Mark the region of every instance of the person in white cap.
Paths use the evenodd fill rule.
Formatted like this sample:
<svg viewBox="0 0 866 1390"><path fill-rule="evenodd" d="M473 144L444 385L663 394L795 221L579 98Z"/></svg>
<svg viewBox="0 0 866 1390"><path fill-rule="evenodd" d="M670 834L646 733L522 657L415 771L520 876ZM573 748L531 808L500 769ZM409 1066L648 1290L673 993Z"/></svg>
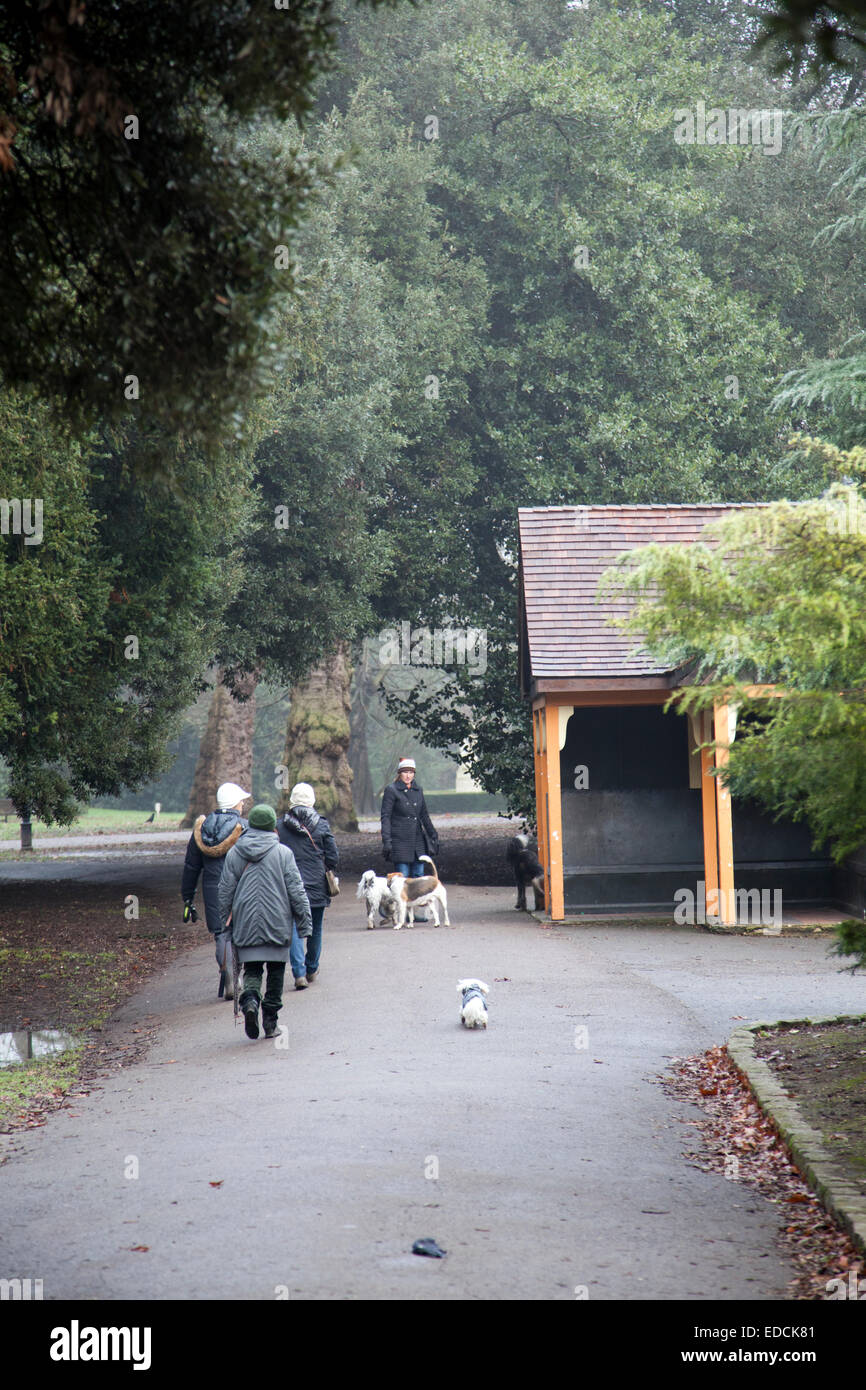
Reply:
<svg viewBox="0 0 866 1390"><path fill-rule="evenodd" d="M429 871L419 859L419 855L426 854L435 859L439 851L438 835L429 816L422 788L415 782L416 764L412 758L402 758L399 763L395 780L384 789L381 813L381 827L384 859L394 861L395 870L407 877L419 877ZM415 921L426 921L426 915L415 913Z"/></svg>
<svg viewBox="0 0 866 1390"><path fill-rule="evenodd" d="M335 840L328 821L315 810L315 790L309 783L297 783L290 792L290 810L284 814L277 826L278 838L293 852L311 908L312 932L305 942L299 936L296 923L292 935L290 961L296 989L303 989L318 979L322 949L323 913L332 900L325 871L336 871L339 865L339 856Z"/></svg>
<svg viewBox="0 0 866 1390"><path fill-rule="evenodd" d="M226 954L230 937L222 928L219 911L219 885L226 855L249 825L241 814L245 804L252 796L236 783L226 781L217 790L217 810L197 818L187 847L182 878L181 892L184 903L184 921L197 918L193 904L196 889L200 876L208 929L214 937L216 959L220 969L219 997L232 998L232 970Z"/></svg>

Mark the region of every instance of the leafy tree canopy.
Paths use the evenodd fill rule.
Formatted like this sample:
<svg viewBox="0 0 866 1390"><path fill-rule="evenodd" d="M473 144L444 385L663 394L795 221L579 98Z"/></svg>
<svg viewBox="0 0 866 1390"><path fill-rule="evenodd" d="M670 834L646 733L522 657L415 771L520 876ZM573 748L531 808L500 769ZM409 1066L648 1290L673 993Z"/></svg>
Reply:
<svg viewBox="0 0 866 1390"><path fill-rule="evenodd" d="M812 66L862 67L866 56L866 0L834 0L831 5L818 0L774 0L769 12L763 15L759 45L773 53L777 70L785 71L800 64L805 54L810 57Z"/></svg>
<svg viewBox="0 0 866 1390"><path fill-rule="evenodd" d="M375 100L362 83L345 115L334 111L308 134L308 145L315 155L329 162L344 148L354 153L328 191L314 202L296 244L298 294L280 321L288 364L264 400L254 463L255 500L243 540L243 583L227 609L219 659L230 684L253 669L289 681L298 680L328 649L375 625L374 607L387 608L392 594L426 594L431 566L446 561L452 531L463 526L459 505L469 468L466 442L448 437L449 411L465 407L465 370L477 358L476 329L484 314L484 285L474 265L455 259L443 243L441 215L426 195L433 164L430 150L406 139L388 100ZM423 557L406 550L406 532L418 507L429 520L431 499L444 515L451 501L449 524L431 535L427 521ZM450 409L425 398L425 379L437 369ZM399 256L386 253L399 240Z"/></svg>
<svg viewBox="0 0 866 1390"><path fill-rule="evenodd" d="M103 5L54 0L12 0L0 10L0 373L9 384L35 387L77 423L134 421L194 435L200 445L214 446L231 430L238 434L250 393L265 389L280 346L273 332L273 309L293 287L291 269L275 265L275 247L287 244L322 173L304 153L300 143L278 167L263 146L253 158L241 137L251 124L269 118L302 120L311 108L315 81L330 63L337 29L330 0L286 0L278 4L153 0Z"/></svg>
<svg viewBox="0 0 866 1390"><path fill-rule="evenodd" d="M340 66L322 87L319 111L348 111L363 86L367 104L392 105L417 148L430 154L425 196L437 213L451 261L473 266L485 291L474 334L463 337L459 355L431 338L424 360L435 373L438 353L449 363L436 409L424 407L426 452L409 448L395 489L402 545L432 563L408 567L413 588L384 589L378 613L424 625L441 619L488 629L488 668L484 679L464 671L396 712L441 748L470 742L472 770L487 789L507 792L513 806L530 809L532 794L527 712L505 695L515 671L516 507L529 504L750 500L814 494L823 476L815 457L789 454L786 441L804 419L790 406L771 407L778 380L795 363L838 349L862 319L863 287L842 244L814 246L830 206L846 215L850 191L840 187L822 207L840 167L831 160L819 170L811 147L785 140L777 156L750 147L683 145L674 141L674 112L703 98L707 106L785 109L789 91L708 38L706 23L692 33L671 13L600 3L584 8L455 0L414 14L344 14ZM413 259L404 219L385 215L373 245L397 277ZM451 488L414 487L420 462L438 455ZM814 428L828 417L819 405Z"/></svg>
<svg viewBox="0 0 866 1390"><path fill-rule="evenodd" d="M201 676L215 647L226 596L236 581L229 542L244 501L236 483L246 464L241 453L204 456L170 438L101 431L74 443L58 431L47 407L6 391L0 398L0 471L5 505L29 503L29 525L22 525L10 510L0 542L0 755L10 767L9 793L18 807L46 820L71 821L76 802L151 780L165 766L165 746L202 685ZM136 452L154 450L171 460L176 485L137 485ZM38 503L39 529L32 524Z"/></svg>
<svg viewBox="0 0 866 1390"><path fill-rule="evenodd" d="M825 432L839 445L850 448L866 442L866 312L861 312L857 325L830 357L817 360L784 375L775 402L778 408L808 412L813 420L817 411L826 413ZM807 132L821 168L841 158L831 192L845 195L845 209L816 233L813 244L825 253L841 246L849 254L852 278L863 280L859 251L866 228L866 111L846 110L818 116L801 118L797 129Z"/></svg>

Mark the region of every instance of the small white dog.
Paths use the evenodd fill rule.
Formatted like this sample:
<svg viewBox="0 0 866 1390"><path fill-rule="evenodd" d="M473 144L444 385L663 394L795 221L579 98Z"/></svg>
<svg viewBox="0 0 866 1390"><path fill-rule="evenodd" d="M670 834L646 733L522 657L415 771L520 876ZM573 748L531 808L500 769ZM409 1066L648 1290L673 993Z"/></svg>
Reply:
<svg viewBox="0 0 866 1390"><path fill-rule="evenodd" d="M445 926L450 926L447 903L447 894L439 879L434 861L428 855L421 855L418 859L431 865L432 873L414 878L407 878L399 873L389 873L387 880L392 896L397 904L398 916L394 929L400 929L405 923L410 927L414 926L414 910L419 907L430 906L436 928L440 925L438 905L442 905Z"/></svg>
<svg viewBox="0 0 866 1390"><path fill-rule="evenodd" d="M384 877L376 875L375 871L369 870L364 872L359 882L356 896L360 900L364 900L367 908L367 926L369 930L375 929L377 923L375 919L377 911L382 919L395 922L398 914L398 907L396 901L390 891L388 880Z"/></svg>
<svg viewBox="0 0 866 1390"><path fill-rule="evenodd" d="M461 1021L466 1028L487 1028L488 1016L488 1010L486 998L489 992L489 986L481 980L473 979L464 979L457 982L457 990L462 996Z"/></svg>

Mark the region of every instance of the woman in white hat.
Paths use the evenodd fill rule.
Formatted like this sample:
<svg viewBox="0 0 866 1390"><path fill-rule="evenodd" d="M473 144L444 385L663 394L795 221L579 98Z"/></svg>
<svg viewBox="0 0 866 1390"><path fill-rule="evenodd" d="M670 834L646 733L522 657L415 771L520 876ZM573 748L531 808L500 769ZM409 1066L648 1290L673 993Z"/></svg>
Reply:
<svg viewBox="0 0 866 1390"><path fill-rule="evenodd" d="M187 847L182 877L181 892L184 904L184 920L195 919L193 903L199 876L201 880L207 926L214 939L216 959L220 969L219 995L229 999L232 995L232 973L226 955L230 935L223 931L219 914L219 886L226 855L249 825L241 813L251 795L236 783L227 782L220 785L216 793L217 810L197 818Z"/></svg>
<svg viewBox="0 0 866 1390"><path fill-rule="evenodd" d="M399 763L395 780L385 788L381 811L381 827L384 859L394 861L395 870L407 877L419 877L429 871L418 857L424 853L435 859L439 851L438 835L431 821L422 789L415 780L416 764L412 758L402 758ZM416 913L415 921L426 920L425 916Z"/></svg>
<svg viewBox="0 0 866 1390"><path fill-rule="evenodd" d="M322 949L324 912L332 899L325 871L338 869L339 857L335 840L328 821L315 811L315 791L309 783L299 783L294 786L290 794L290 810L284 814L277 826L279 838L293 852L309 900L312 918L312 932L305 944L295 930L292 935L290 958L296 989L302 989L317 981Z"/></svg>

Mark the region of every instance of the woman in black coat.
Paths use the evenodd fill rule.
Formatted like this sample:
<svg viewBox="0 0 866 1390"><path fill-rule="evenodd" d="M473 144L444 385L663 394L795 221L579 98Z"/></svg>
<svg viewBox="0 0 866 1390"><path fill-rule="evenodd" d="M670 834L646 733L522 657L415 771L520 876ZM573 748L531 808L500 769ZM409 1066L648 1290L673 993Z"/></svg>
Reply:
<svg viewBox="0 0 866 1390"><path fill-rule="evenodd" d="M314 810L315 791L308 783L299 783L291 790L290 809L279 822L277 828L280 841L292 850L309 900L312 918L312 932L306 943L306 951L297 931L293 931L290 957L296 989L302 989L316 980L321 959L324 911L331 901L325 871L338 869L339 855L328 821Z"/></svg>
<svg viewBox="0 0 866 1390"><path fill-rule="evenodd" d="M232 995L232 974L226 955L230 936L223 931L219 911L219 886L226 856L249 824L240 814L246 801L252 798L239 785L230 782L221 784L217 792L217 810L197 818L187 847L182 878L181 892L185 908L191 909L200 876L208 930L214 937L216 958L220 969L220 994L230 999ZM184 921L190 914L185 912Z"/></svg>
<svg viewBox="0 0 866 1390"><path fill-rule="evenodd" d="M393 861L396 871L408 877L419 877L428 871L418 858L425 853L435 860L439 850L438 836L430 818L422 789L415 781L416 766L412 759L402 759L394 782L385 787L381 811L381 825L384 859Z"/></svg>

